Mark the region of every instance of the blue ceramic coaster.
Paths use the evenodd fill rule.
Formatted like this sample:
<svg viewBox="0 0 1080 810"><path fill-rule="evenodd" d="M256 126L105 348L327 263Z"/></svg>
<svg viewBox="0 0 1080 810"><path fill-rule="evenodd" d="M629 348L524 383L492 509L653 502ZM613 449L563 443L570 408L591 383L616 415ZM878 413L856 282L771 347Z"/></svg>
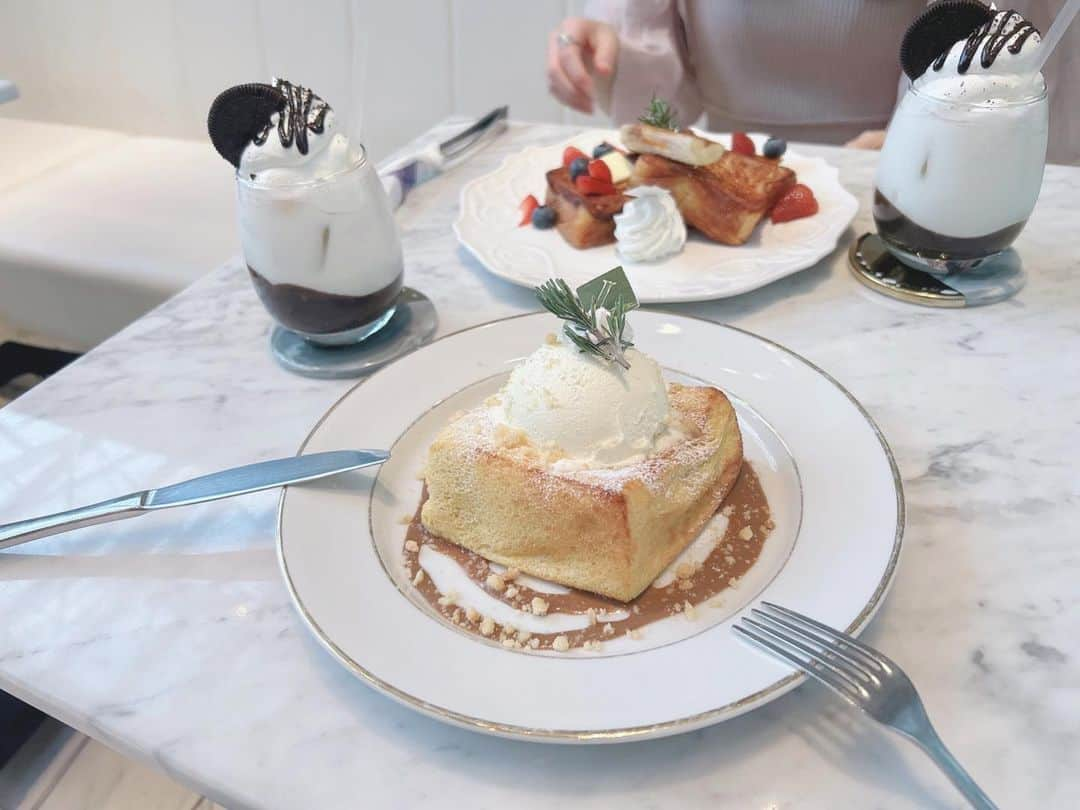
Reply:
<svg viewBox="0 0 1080 810"><path fill-rule="evenodd" d="M276 325L270 339L271 351L278 363L286 369L303 376L326 379L357 378L365 375L430 342L437 329L438 321L434 305L425 295L409 287L404 287L397 301L397 309L388 323L376 333L357 343L340 346L324 346L311 343L296 333Z"/></svg>

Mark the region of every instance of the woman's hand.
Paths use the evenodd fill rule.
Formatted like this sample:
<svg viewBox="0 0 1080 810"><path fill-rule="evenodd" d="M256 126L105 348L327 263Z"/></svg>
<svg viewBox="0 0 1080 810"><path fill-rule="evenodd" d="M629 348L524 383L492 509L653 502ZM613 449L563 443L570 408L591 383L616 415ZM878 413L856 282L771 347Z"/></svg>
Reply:
<svg viewBox="0 0 1080 810"><path fill-rule="evenodd" d="M562 104L584 113L591 113L596 95L593 72L609 78L615 69L619 46L617 32L608 24L584 18L571 17L565 19L549 36L547 68L549 90Z"/></svg>
<svg viewBox="0 0 1080 810"><path fill-rule="evenodd" d="M872 150L880 150L884 144L886 130L867 130L845 144L846 147L859 149Z"/></svg>

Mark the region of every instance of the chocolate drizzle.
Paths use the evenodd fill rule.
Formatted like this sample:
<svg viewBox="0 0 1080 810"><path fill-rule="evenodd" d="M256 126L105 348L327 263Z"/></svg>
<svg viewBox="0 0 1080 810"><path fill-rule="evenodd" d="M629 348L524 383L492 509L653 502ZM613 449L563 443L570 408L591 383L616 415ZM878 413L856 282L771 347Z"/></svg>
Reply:
<svg viewBox="0 0 1080 810"><path fill-rule="evenodd" d="M985 69L990 69L1001 50L1007 46L1008 52L1013 55L1019 54L1027 40L1034 34L1039 33L1035 26L1013 9L1006 12L998 12L992 19L975 30L967 38L957 66L958 73L964 74L968 70L981 46L980 65ZM952 48L943 52L934 62L932 66L935 71L941 71Z"/></svg>
<svg viewBox="0 0 1080 810"><path fill-rule="evenodd" d="M283 79L274 79L274 87L285 96L286 104L278 115L277 130L279 139L283 148L290 148L295 141L297 150L303 155L308 154L308 133L323 134L325 125L325 119L329 109L327 103L309 89L289 82ZM271 119L252 140L253 145L260 146L266 142L274 123Z"/></svg>

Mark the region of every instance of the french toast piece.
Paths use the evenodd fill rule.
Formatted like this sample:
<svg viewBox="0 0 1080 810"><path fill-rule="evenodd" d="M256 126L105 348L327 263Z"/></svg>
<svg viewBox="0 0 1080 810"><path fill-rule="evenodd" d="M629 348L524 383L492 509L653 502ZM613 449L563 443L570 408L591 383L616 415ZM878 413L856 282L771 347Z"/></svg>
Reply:
<svg viewBox="0 0 1080 810"><path fill-rule="evenodd" d="M758 222L772 207L780 196L796 183L795 172L766 158L743 155L729 150L715 163L697 167L683 164L655 154L641 154L635 163L630 185L655 185L668 189L672 194L685 221L711 239L729 245L740 245L748 240Z"/></svg>
<svg viewBox="0 0 1080 810"><path fill-rule="evenodd" d="M693 166L707 165L718 161L726 151L725 146L701 137L689 130L673 131L642 123L624 124L620 130L620 138L627 149L640 154L655 154Z"/></svg>
<svg viewBox="0 0 1080 810"><path fill-rule="evenodd" d="M490 560L541 578L627 602L642 592L693 540L713 516L737 478L743 460L742 439L734 410L726 396L716 388L669 385L672 420L685 435L679 441L641 462L618 468L555 473L537 448L482 409L470 411L449 424L431 446L425 472L428 497L420 518L427 529Z"/></svg>
<svg viewBox="0 0 1080 810"><path fill-rule="evenodd" d="M547 172L547 188L545 204L555 209L557 230L570 245L582 249L615 242L615 224L613 217L622 210L627 197L621 193L613 195L582 195L570 179L568 168L560 167Z"/></svg>

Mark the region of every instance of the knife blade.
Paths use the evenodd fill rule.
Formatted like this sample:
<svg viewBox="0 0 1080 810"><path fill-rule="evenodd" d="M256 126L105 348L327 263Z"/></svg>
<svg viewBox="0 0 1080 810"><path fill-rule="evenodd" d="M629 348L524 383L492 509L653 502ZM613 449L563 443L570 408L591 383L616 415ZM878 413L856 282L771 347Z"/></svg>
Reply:
<svg viewBox="0 0 1080 810"><path fill-rule="evenodd" d="M416 154L380 171L381 180L394 208L399 207L413 188L465 160L473 153L506 128L509 108L505 105L493 110L462 131L439 144L431 144Z"/></svg>
<svg viewBox="0 0 1080 810"><path fill-rule="evenodd" d="M366 451L343 450L304 455L256 463L213 473L161 488L149 490L142 506L147 509L158 509L204 502L302 482L361 468L385 461L389 454L381 451Z"/></svg>
<svg viewBox="0 0 1080 810"><path fill-rule="evenodd" d="M221 471L160 488L141 491L71 510L7 524L0 525L0 549L81 527L133 517L152 511L204 502L312 480L382 463L390 456L383 450L343 450L310 454L256 463Z"/></svg>

